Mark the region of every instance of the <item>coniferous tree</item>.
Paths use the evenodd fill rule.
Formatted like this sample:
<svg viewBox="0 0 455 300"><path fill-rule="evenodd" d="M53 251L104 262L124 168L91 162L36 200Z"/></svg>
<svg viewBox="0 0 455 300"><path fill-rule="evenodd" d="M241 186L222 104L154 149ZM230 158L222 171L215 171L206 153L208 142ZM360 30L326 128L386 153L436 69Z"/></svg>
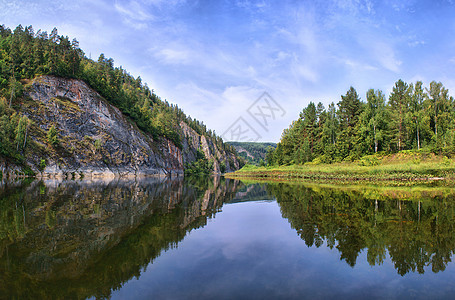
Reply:
<svg viewBox="0 0 455 300"><path fill-rule="evenodd" d="M359 139L358 144L361 148L363 153L376 152L383 147L383 142L386 138L388 116L387 115L385 97L382 91L371 89L367 91L367 101L365 108L360 117Z"/></svg>
<svg viewBox="0 0 455 300"><path fill-rule="evenodd" d="M408 112L410 100L410 92L409 85L400 79L396 82L392 92L389 98L389 104L391 117L392 143L395 144L398 151L403 149L406 143L407 132L406 131L407 126L405 117Z"/></svg>
<svg viewBox="0 0 455 300"><path fill-rule="evenodd" d="M362 104L359 96L358 95L356 90L352 87L350 87L345 96L341 96L342 100L337 103L339 109L338 113L340 121L341 126L345 128L346 127L355 127L357 123L359 117L362 110Z"/></svg>
<svg viewBox="0 0 455 300"><path fill-rule="evenodd" d="M342 100L337 104L339 108L338 113L341 131L337 143L337 156L341 159L347 158L349 156L354 157L358 154L353 151L356 146L357 137L357 132L356 128L358 124L359 117L363 109L362 104L358 95L356 91L353 87L350 87L345 96L341 96Z"/></svg>

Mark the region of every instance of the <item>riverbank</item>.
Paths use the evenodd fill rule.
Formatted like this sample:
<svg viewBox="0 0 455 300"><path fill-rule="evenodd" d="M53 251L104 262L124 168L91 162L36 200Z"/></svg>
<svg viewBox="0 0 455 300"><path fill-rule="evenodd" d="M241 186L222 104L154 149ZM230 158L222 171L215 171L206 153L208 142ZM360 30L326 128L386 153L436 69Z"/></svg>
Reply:
<svg viewBox="0 0 455 300"><path fill-rule="evenodd" d="M361 181L367 183L372 183L384 185L407 185L427 184L436 182L449 183L455 181L455 160L443 156L439 156L432 153L413 151L415 152L403 151L395 154L383 155L374 155L366 156L357 161L328 164L308 163L301 165L277 166L259 167L247 165L240 170L226 175L226 177L239 179L243 178L254 179L282 180L283 179L299 179L307 181L317 181L338 183L353 182Z"/></svg>

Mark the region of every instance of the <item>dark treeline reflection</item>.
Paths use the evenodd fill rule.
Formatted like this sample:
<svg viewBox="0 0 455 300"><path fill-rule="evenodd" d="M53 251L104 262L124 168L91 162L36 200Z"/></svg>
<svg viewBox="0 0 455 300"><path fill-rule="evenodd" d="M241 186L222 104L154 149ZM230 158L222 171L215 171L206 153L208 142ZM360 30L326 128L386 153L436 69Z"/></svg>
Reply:
<svg viewBox="0 0 455 300"><path fill-rule="evenodd" d="M445 270L455 250L455 216L455 196L442 190L412 192L412 190L389 190L322 188L317 186L308 186L277 183L267 185L268 191L276 197L281 209L282 215L289 220L291 225L308 246L321 247L325 241L328 247L337 249L340 253L340 259L354 267L361 251L366 251L368 263L372 266L382 264L386 258L387 251L397 271L402 276L412 271L422 274L430 268L435 273Z"/></svg>
<svg viewBox="0 0 455 300"><path fill-rule="evenodd" d="M0 297L11 298L55 299L96 297L101 298L109 297L112 290L121 287L123 283L140 274L162 251L175 247L190 230L203 226L218 211L224 202L234 198L239 182L215 178L180 180L160 179L65 182L52 181L18 184L0 185Z"/></svg>

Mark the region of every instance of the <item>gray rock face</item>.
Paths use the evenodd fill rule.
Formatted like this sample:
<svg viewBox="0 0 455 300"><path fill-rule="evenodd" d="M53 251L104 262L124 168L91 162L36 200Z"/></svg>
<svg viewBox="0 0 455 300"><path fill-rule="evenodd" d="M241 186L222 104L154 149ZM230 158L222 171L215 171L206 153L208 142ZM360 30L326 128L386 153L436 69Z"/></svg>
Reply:
<svg viewBox="0 0 455 300"><path fill-rule="evenodd" d="M213 174L219 174L223 170L229 172L240 168L236 155L221 149L213 139L199 134L183 121L179 124L182 148L178 148L173 142L165 138L154 140L152 136L143 132L117 108L109 103L83 81L74 79L68 79L51 76L41 76L30 82L26 87L22 103L18 113L25 115L32 121L28 135L29 142L33 144L23 155L28 166L39 177L54 177L59 178L84 176L89 178L101 177L151 176L183 175L184 166L196 160L198 150L202 151L207 159L213 162ZM24 173L22 167L0 157L0 169L5 177ZM50 146L47 134L52 125L57 131L58 144Z"/></svg>
<svg viewBox="0 0 455 300"><path fill-rule="evenodd" d="M83 174L90 177L141 176L154 175L183 174L183 163L181 151L170 141L165 139L153 140L151 136L142 132L115 107L111 105L85 83L79 80L61 78L49 76L44 76L35 80L27 90L27 94L35 103L30 107L35 109L24 109L24 113L45 133L53 126L58 130L59 143L50 156L45 157L46 166L42 172L38 170L36 158L31 160L34 171L44 177L60 177L66 174ZM31 137L39 144L44 144L38 134Z"/></svg>
<svg viewBox="0 0 455 300"><path fill-rule="evenodd" d="M165 138L154 140L152 136L143 132L117 108L109 103L83 81L74 79L68 79L51 76L41 76L30 82L26 87L22 103L18 113L25 115L32 121L28 135L28 140L33 142L33 147L28 147L23 155L28 166L39 177L67 178L84 176L89 178L101 177L151 176L183 175L184 166L196 160L198 150L202 151L207 159L213 161L213 173L219 174L224 164L226 173L240 168L236 155L222 149L210 138L199 134L183 121L179 124L182 148L178 148L173 142ZM0 157L0 169L5 177L24 173L21 167ZM52 125L57 131L58 144L50 146L47 134Z"/></svg>
<svg viewBox="0 0 455 300"><path fill-rule="evenodd" d="M226 167L225 172L231 172L239 169L239 161L235 155L219 148L211 139L199 134L185 123L181 121L180 125L183 135L182 141L183 147L183 162L191 162L195 160L197 150L201 150L206 158L213 161L214 168L213 173L217 174L221 174L221 163L224 163Z"/></svg>

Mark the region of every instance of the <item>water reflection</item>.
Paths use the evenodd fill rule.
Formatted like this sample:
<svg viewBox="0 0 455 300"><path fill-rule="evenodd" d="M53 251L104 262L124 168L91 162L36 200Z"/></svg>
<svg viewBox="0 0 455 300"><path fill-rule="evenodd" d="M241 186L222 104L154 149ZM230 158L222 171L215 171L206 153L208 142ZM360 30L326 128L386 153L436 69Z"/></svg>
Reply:
<svg viewBox="0 0 455 300"><path fill-rule="evenodd" d="M270 193L276 196L283 216L289 220L291 225L308 246L321 247L325 241L328 247L339 250L341 260L354 267L361 251L367 251L367 260L371 266L382 265L388 254L398 273L403 276L409 272L417 272L422 274L429 268L436 273L445 270L455 250L455 238L453 234L455 227L455 192L450 189L421 190L417 189L389 189L385 190L370 188L323 188L318 185L280 184L268 184L267 188Z"/></svg>
<svg viewBox="0 0 455 300"><path fill-rule="evenodd" d="M355 269L365 262L374 267L391 260L398 274L436 272L445 270L452 257L455 247L454 227L455 193L452 189L438 188L427 190L396 188L381 189L362 187L329 187L311 185L276 183L245 185L241 182L216 178L158 179L99 181L44 181L5 183L0 184L0 290L0 298L106 298L133 278L141 276L164 251L176 248L191 230L206 226L225 203L238 203L235 212L245 217L237 226L251 241L255 248L238 250L240 258L232 256L224 259L220 252L240 242L226 227L221 223L213 227L216 235L225 235L235 241L227 245L220 239L218 245L211 239L195 246L219 249L208 253L214 253L213 261L222 264L234 274L253 274L256 258L262 255L260 266L276 257L280 263L275 265L272 274L265 274L265 267L256 277L267 281L263 286L284 286L279 280L284 277L307 278L299 252L304 245L294 232L312 249L329 246L343 262ZM283 223L276 202L271 206L247 206L243 201L270 200L276 198L282 217L289 221L292 229L286 224L272 236L272 229ZM242 211L246 208L257 213L256 219L249 223ZM261 209L271 209L265 216L274 216L274 220L257 220ZM293 247L278 250L278 237ZM197 267L206 270L219 267L214 263ZM321 271L319 279L334 276ZM244 262L236 264L243 257L248 257L248 265ZM322 260L313 262L319 268L324 264ZM191 284L206 285L206 282L194 282L191 277ZM261 229L266 224L270 225L264 233ZM310 287L317 283L308 282ZM298 286L290 286L290 291Z"/></svg>
<svg viewBox="0 0 455 300"><path fill-rule="evenodd" d="M211 180L195 179L185 183L180 179L162 179L99 181L45 181L21 184L15 183L4 186L0 194L0 295L9 298L85 298L93 296L100 298L109 297L111 291L135 276L139 276L142 270L164 250L175 247L188 231L205 225L207 221L221 206L224 200L233 198L239 182L212 178Z"/></svg>

